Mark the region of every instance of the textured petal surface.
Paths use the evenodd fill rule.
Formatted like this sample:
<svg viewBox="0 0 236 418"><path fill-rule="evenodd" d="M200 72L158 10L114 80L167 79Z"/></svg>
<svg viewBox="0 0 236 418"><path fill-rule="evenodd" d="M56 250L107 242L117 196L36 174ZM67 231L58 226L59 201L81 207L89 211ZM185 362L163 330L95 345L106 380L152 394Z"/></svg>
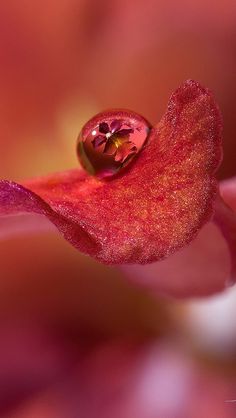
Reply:
<svg viewBox="0 0 236 418"><path fill-rule="evenodd" d="M215 213L213 218L213 222L208 223L200 232L198 236L190 245L163 261L144 266L123 266L122 269L131 280L145 287L155 293L169 295L176 297L203 296L210 295L223 290L230 284L234 284L236 277L236 179L234 178L220 182L220 193L224 200L218 198L215 203Z"/></svg>
<svg viewBox="0 0 236 418"><path fill-rule="evenodd" d="M194 81L188 80L171 97L167 111L157 128L153 129L147 146L124 173L108 181L101 181L77 170L61 173L24 183L24 187L11 182L0 181L0 213L34 212L46 215L75 247L105 263L147 263L163 259L191 241L212 215L212 209L216 188L214 174L221 160L221 120L219 111L210 92Z"/></svg>

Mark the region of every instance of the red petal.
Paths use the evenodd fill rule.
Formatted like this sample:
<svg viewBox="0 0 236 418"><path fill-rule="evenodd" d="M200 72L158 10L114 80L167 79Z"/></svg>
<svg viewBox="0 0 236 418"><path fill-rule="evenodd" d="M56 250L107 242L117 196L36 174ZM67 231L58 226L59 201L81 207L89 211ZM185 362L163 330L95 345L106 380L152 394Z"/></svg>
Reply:
<svg viewBox="0 0 236 418"><path fill-rule="evenodd" d="M162 259L190 242L212 214L212 205L216 190L216 183L214 173L221 159L221 120L218 109L210 92L191 80L184 83L172 96L166 113L157 128L152 131L148 145L142 151L137 159L122 175L105 182L89 176L78 170L70 171L31 181L26 184L28 189L10 182L0 182L1 213L23 211L40 213L46 215L75 247L105 263L147 263Z"/></svg>
<svg viewBox="0 0 236 418"><path fill-rule="evenodd" d="M41 216L37 214L27 214L20 214L5 216L0 217L0 240L7 239L20 235L40 233L57 230L54 226L48 219Z"/></svg>
<svg viewBox="0 0 236 418"><path fill-rule="evenodd" d="M166 260L143 266L133 265L135 266L122 266L122 269L126 275L133 282L140 285L153 293L158 295L162 294L178 298L208 296L220 291L224 290L229 282L230 272L230 259L227 244L217 228L213 223L208 223L200 232L196 239L189 245Z"/></svg>
<svg viewBox="0 0 236 418"><path fill-rule="evenodd" d="M234 283L236 280L236 179L235 178L223 181L220 188L220 192L223 199L220 196L215 203L215 212L213 220L220 229L227 243L229 252L231 257L231 271L230 275L231 283Z"/></svg>
<svg viewBox="0 0 236 418"><path fill-rule="evenodd" d="M224 201L231 207L234 212L236 212L236 177L235 177L228 179L221 182L220 185L220 193Z"/></svg>
<svg viewBox="0 0 236 418"><path fill-rule="evenodd" d="M196 239L188 246L162 262L158 262L145 266L125 266L121 269L136 283L138 283L155 293L170 295L175 297L206 296L223 290L236 281L236 177L220 183L220 191L224 201L217 199L215 206L215 212L212 223L207 224L201 231Z"/></svg>

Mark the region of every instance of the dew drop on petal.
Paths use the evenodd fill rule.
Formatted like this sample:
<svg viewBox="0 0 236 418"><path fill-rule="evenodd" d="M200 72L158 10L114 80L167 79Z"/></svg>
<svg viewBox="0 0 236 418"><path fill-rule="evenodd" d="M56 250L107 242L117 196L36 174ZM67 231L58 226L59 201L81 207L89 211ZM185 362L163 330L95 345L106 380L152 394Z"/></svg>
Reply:
<svg viewBox="0 0 236 418"><path fill-rule="evenodd" d="M90 174L101 178L113 176L130 163L139 153L147 142L151 128L152 128L149 122L141 116L134 112L123 110L112 110L100 113L87 122L82 129L77 141L77 152L79 160L83 168Z"/></svg>

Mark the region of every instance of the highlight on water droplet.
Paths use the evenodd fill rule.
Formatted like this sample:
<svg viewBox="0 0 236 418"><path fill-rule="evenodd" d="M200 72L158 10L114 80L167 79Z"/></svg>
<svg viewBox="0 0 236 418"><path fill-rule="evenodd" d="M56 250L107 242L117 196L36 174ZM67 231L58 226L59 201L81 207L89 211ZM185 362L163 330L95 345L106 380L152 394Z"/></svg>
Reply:
<svg viewBox="0 0 236 418"><path fill-rule="evenodd" d="M108 110L97 115L88 121L82 129L77 141L77 154L82 167L90 174L101 178L113 176L130 163L139 153L148 140L149 134L152 127L146 119L134 112L126 110Z"/></svg>

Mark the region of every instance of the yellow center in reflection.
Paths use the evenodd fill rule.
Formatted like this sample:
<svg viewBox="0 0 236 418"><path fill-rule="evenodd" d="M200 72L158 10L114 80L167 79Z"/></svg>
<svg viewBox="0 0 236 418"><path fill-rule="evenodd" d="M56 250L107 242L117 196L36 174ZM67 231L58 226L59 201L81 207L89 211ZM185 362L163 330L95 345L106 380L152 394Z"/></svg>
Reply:
<svg viewBox="0 0 236 418"><path fill-rule="evenodd" d="M116 136L115 135L112 139L113 144L114 144L117 149L121 146L124 141L125 138L123 138L123 141L121 140Z"/></svg>

